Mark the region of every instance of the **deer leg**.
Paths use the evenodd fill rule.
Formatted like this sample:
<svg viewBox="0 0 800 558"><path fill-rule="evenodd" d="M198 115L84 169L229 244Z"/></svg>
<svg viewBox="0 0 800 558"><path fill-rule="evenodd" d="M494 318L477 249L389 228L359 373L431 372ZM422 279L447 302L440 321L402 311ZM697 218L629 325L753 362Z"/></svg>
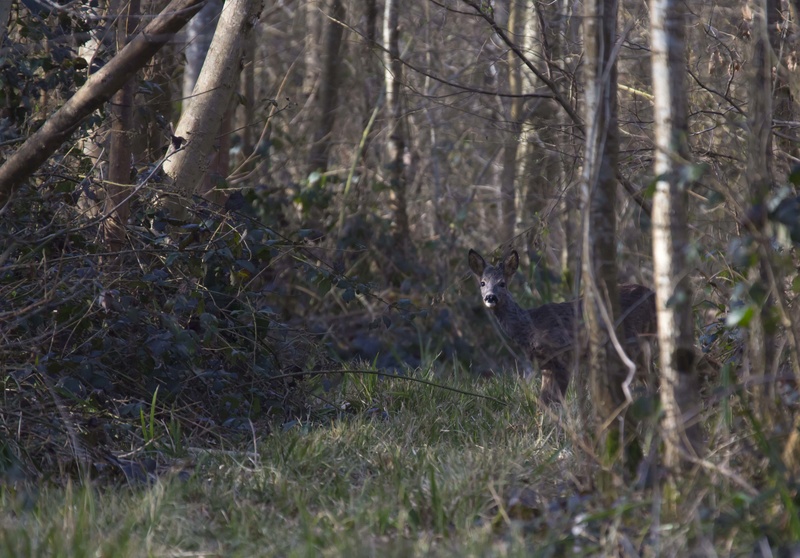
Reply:
<svg viewBox="0 0 800 558"><path fill-rule="evenodd" d="M542 385L540 395L540 402L545 405L550 406L560 403L564 400L569 383L569 374L567 370L561 369L548 369L542 371Z"/></svg>
<svg viewBox="0 0 800 558"><path fill-rule="evenodd" d="M561 393L556 383L555 378L552 372L548 370L542 372L542 384L539 398L541 405L550 406L561 402Z"/></svg>

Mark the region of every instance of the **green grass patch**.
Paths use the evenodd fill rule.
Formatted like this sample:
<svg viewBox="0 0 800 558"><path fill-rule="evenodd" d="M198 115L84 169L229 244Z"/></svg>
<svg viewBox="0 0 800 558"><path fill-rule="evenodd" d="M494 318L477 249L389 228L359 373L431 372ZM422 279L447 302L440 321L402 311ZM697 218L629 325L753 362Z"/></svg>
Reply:
<svg viewBox="0 0 800 558"><path fill-rule="evenodd" d="M458 387L503 400L506 404L399 379L362 382L362 377L349 377L327 404L351 411L331 414L332 419L272 425L271 433L259 432L249 446L225 451L187 447L191 475L161 474L154 482L135 485L91 482L81 486L7 484L0 492L0 553L4 556L451 556L514 556L679 554L691 548L750 548L763 534L756 528L740 529L748 520L754 527L754 500L730 490L724 481L698 472L668 507L657 490L620 486L612 501L591 489L596 466L572 446L574 437L558 422L542 416L535 402L536 394L523 382L504 377L481 383L457 382ZM761 510L778 510L781 496L776 491L758 504Z"/></svg>

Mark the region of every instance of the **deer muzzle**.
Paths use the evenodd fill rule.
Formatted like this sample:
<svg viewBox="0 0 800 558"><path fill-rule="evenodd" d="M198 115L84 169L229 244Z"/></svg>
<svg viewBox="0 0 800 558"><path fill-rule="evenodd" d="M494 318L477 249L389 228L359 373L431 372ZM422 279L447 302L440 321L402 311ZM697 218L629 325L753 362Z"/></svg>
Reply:
<svg viewBox="0 0 800 558"><path fill-rule="evenodd" d="M489 308L493 308L497 304L498 300L496 295L492 294L491 294L484 296L484 301L485 305Z"/></svg>

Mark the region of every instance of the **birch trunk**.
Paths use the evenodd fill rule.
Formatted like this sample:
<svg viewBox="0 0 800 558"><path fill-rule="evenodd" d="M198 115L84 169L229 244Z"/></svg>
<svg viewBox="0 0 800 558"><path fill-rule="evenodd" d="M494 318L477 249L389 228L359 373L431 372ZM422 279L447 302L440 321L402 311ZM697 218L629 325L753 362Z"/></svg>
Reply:
<svg viewBox="0 0 800 558"><path fill-rule="evenodd" d="M385 52L384 56L386 95L387 125L386 160L392 197L392 211L394 219L394 236L402 252L405 253L409 238L409 227L407 211L404 159L406 136L402 112L401 82L402 78L402 64L400 60L398 23L399 15L398 0L386 0L384 16L384 42Z"/></svg>
<svg viewBox="0 0 800 558"><path fill-rule="evenodd" d="M699 450L700 440L698 425L686 423L691 419L689 414L697 411L696 399L697 389L693 343L692 307L686 267L686 253L688 245L687 210L687 173L688 163L684 3L680 0L652 0L650 13L656 149L655 156L656 187L652 211L653 249L661 381L661 399L663 410L664 466L675 469L681 462L681 451L693 453Z"/></svg>
<svg viewBox="0 0 800 558"><path fill-rule="evenodd" d="M511 243L514 237L517 216L516 209L516 194L517 162L520 139L522 119L523 100L519 96L522 90L521 85L521 78L520 61L514 52L509 50L507 54L508 74L508 92L516 96L507 101L508 120L510 128L507 133L501 161L502 166L500 176L499 231L499 238L504 243ZM516 0L511 0L509 7L509 14L507 27L509 35L516 41L521 35L521 24L525 12Z"/></svg>

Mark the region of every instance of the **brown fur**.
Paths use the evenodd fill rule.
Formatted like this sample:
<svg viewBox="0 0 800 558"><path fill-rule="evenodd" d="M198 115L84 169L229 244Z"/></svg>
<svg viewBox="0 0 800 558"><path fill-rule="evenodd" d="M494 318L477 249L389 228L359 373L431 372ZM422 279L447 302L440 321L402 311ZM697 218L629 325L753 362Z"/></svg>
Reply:
<svg viewBox="0 0 800 558"><path fill-rule="evenodd" d="M504 332L525 351L529 359L538 361L543 374L541 398L544 403L549 404L561 400L567 391L570 379L576 332L582 334L582 299L564 303L547 304L526 310L518 305L508 290L508 283L518 268L519 260L517 252L513 251L497 266L488 265L476 251L469 250L469 267L478 279L484 304L492 310ZM622 313L622 342L629 355L635 360L641 356L643 343L647 343L656 333L654 292L646 287L634 284L619 285L620 305ZM585 351L585 341L579 340L581 351Z"/></svg>

